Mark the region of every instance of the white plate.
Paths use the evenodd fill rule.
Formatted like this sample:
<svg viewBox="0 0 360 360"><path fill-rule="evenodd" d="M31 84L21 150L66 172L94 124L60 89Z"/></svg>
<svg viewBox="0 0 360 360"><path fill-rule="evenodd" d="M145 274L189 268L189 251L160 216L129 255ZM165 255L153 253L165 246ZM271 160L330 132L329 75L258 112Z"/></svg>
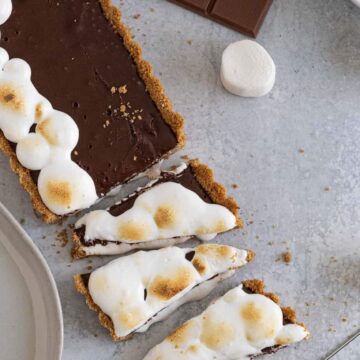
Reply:
<svg viewBox="0 0 360 360"><path fill-rule="evenodd" d="M63 324L61 306L55 282L49 269L43 257L40 252L26 233L0 202L0 356L1 360L60 360L63 342Z"/></svg>

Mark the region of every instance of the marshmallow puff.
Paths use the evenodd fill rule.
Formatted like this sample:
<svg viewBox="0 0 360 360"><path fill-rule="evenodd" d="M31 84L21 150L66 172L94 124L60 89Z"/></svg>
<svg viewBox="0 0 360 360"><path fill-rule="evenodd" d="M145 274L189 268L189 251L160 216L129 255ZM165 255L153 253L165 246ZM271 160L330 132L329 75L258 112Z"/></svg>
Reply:
<svg viewBox="0 0 360 360"><path fill-rule="evenodd" d="M248 291L247 283L252 284L259 281L250 280L231 290L211 305L200 315L188 321L177 329L162 342L149 352L144 360L207 360L211 359L234 360L245 360L263 354L263 349L272 348L274 352L284 346L301 341L310 335L303 325L296 323L294 312L290 308L281 309L274 294L256 293Z"/></svg>
<svg viewBox="0 0 360 360"><path fill-rule="evenodd" d="M162 320L181 305L187 302L197 300L207 295L215 286L218 282L232 275L236 269L244 265L253 258L253 253L225 245L207 244L191 249L172 247L154 251L146 252L141 251L115 260L91 273L86 284L82 275L77 275L74 280L78 291L86 296L87 304L94 310L98 312L101 323L109 329L114 340L123 340L137 332L144 332L154 323Z"/></svg>
<svg viewBox="0 0 360 360"><path fill-rule="evenodd" d="M11 14L12 10L12 0L1 0L0 3L0 25L4 24L9 18Z"/></svg>
<svg viewBox="0 0 360 360"><path fill-rule="evenodd" d="M266 50L262 46L256 42L251 40L244 40L230 44L225 50L222 56L221 75L221 80L225 89L234 94L239 96L250 97L259 97L267 94L272 89L275 82L276 69L273 60Z"/></svg>
<svg viewBox="0 0 360 360"><path fill-rule="evenodd" d="M53 212L60 215L67 214L84 207L85 208L89 207L97 200L97 196L94 184L90 176L82 169L78 165L71 161L56 161L51 163L42 169L39 175L38 182L38 189L41 197L46 206Z"/></svg>

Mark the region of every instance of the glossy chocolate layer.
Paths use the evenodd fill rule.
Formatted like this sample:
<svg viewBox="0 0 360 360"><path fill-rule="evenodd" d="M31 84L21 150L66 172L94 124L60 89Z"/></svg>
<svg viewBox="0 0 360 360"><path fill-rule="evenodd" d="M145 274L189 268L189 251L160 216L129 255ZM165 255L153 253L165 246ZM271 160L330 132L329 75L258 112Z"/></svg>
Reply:
<svg viewBox="0 0 360 360"><path fill-rule="evenodd" d="M31 66L33 83L40 93L50 100L54 108L66 112L76 121L80 131L79 142L72 156L74 161L89 173L94 181L98 195L105 194L115 186L125 182L135 175L145 170L177 146L176 136L165 121L148 93L129 52L125 47L121 38L105 18L98 0L13 0L13 12L10 18L4 25L0 26L1 36L0 46L7 50L11 58L18 57L27 61ZM35 181L38 174L33 171L32 175Z"/></svg>
<svg viewBox="0 0 360 360"><path fill-rule="evenodd" d="M265 17L272 3L272 0L169 0L179 5L201 14L224 25L251 36L255 38L259 31Z"/></svg>
<svg viewBox="0 0 360 360"><path fill-rule="evenodd" d="M177 175L173 173L168 173L164 172L158 182L154 186L161 183L165 182L170 181L178 183L191 190L200 196L205 202L210 203L214 203L209 196L196 179L196 177L192 170L190 166L181 173ZM133 205L136 199L142 192L147 191L144 189L134 195L126 199L120 203L111 207L108 211L114 216L118 216L130 209ZM105 240L93 240L85 242L84 237L85 231L85 227L78 228L80 229L75 229L75 233L79 236L83 245L88 246L92 246L98 244L106 245L109 242Z"/></svg>

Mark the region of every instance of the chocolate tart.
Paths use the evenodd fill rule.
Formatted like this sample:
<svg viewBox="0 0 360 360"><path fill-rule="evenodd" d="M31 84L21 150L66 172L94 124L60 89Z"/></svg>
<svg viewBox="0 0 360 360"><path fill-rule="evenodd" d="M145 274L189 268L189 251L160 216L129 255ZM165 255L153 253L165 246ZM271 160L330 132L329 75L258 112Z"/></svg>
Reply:
<svg viewBox="0 0 360 360"><path fill-rule="evenodd" d="M173 247L147 252L141 251L115 260L91 273L74 275L74 282L76 290L83 295L89 308L97 313L101 325L109 331L113 341L125 341L137 333L145 332L151 325L164 319L182 305L190 301L196 301L206 296L215 288L218 283L231 276L240 268L253 260L255 254L249 250L240 250L227 245L206 244L193 248L181 248ZM126 332L121 335L117 334L112 318L102 310L99 304L95 302L90 292L89 284L92 275L92 290L103 293L101 297L106 304L110 296L112 303L120 303L122 310L117 309L116 318L121 330ZM138 272L139 264L146 262L146 274L134 277L134 272ZM110 279L110 273L121 286L113 290L104 284L114 284ZM148 314L134 325L134 320L144 313ZM121 297L115 301L113 296L120 296L122 290L126 295L126 299ZM151 305L153 306L157 301L161 304L156 309L149 311ZM127 280L135 283L133 288L124 284ZM137 290L144 286L144 296ZM124 272L131 271L131 280ZM197 280L190 280L194 275ZM112 266L113 273L108 269ZM137 307L133 308L134 303Z"/></svg>
<svg viewBox="0 0 360 360"><path fill-rule="evenodd" d="M197 160L190 160L188 164L182 170L177 169L173 171L163 171L159 179L151 183L151 185L140 189L107 210L113 216L119 216L131 209L138 196L160 184L168 182L177 183L197 194L203 201L209 204L216 204L221 205L229 210L235 217L235 227L242 228L244 223L237 213L239 208L235 199L228 196L225 187L215 181L213 172L208 166L201 163ZM179 237L174 237L170 239L156 240L152 242L133 242L129 244L118 241L112 241L104 239L90 239L85 240L86 227L82 225L77 227L73 232L73 236L74 245L72 251L72 255L74 259L79 259L91 255L112 254L121 254L132 250L141 249L151 249L169 246L186 241L194 236ZM107 251L106 246L110 246L119 247L114 251ZM95 251L95 247L101 250ZM162 245L160 242L167 241Z"/></svg>
<svg viewBox="0 0 360 360"><path fill-rule="evenodd" d="M0 45L8 51L11 58L18 57L28 62L32 70L32 80L37 90L49 100L55 108L68 114L75 120L80 132L79 142L72 154L73 161L83 169L89 173L95 184L96 191L99 198L147 170L183 146L185 142L183 117L175 112L160 82L154 75L151 65L143 59L140 46L133 40L129 29L122 23L120 10L112 5L111 0L90 0L86 1L72 0L55 1L29 0L13 0L13 11L9 20L0 27L1 34ZM26 169L18 161L15 152L15 144L8 142L0 130L0 149L9 157L12 170L18 174L21 185L29 194L34 208L47 224L62 219L46 207L41 198L37 189L38 172Z"/></svg>

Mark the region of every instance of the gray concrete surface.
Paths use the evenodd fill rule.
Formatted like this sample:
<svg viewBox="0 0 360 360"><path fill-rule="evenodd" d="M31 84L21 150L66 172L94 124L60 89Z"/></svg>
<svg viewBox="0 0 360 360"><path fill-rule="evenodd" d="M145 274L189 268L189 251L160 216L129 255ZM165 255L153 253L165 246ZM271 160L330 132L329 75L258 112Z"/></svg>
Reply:
<svg viewBox="0 0 360 360"><path fill-rule="evenodd" d="M75 293L71 278L74 274L108 261L108 259L97 259L72 262L69 255L71 243L62 248L55 235L67 226L45 226L34 216L27 196L19 186L16 176L10 172L5 157L0 155L0 199L23 224L48 261L57 281L64 312L65 336L64 360L141 359L150 348L163 339L171 329L203 310L210 301L245 278L263 278L270 289L279 293L285 304L296 307L299 319L305 322L312 333L311 339L291 349L286 349L271 358L281 360L319 360L360 327L360 120L360 10L347 0L275 0L257 40L271 53L277 66L277 80L273 91L267 97L256 99L241 99L226 93L218 80L221 54L226 45L244 36L177 7L164 0L122 0L124 16L143 48L145 57L151 61L175 106L187 119L188 144L184 153L201 158L215 169L217 178L228 186L241 205L241 213L247 224L245 230L218 237L217 241L253 249L258 254L255 262L224 283L204 301L184 306L166 321L156 325L145 335L138 335L126 343L114 344L98 323L95 314L88 310L81 296ZM360 340L336 356L337 360L358 360L360 356ZM293 261L289 266L277 261L278 256L289 248L293 255ZM240 185L236 190L230 186L234 183Z"/></svg>

